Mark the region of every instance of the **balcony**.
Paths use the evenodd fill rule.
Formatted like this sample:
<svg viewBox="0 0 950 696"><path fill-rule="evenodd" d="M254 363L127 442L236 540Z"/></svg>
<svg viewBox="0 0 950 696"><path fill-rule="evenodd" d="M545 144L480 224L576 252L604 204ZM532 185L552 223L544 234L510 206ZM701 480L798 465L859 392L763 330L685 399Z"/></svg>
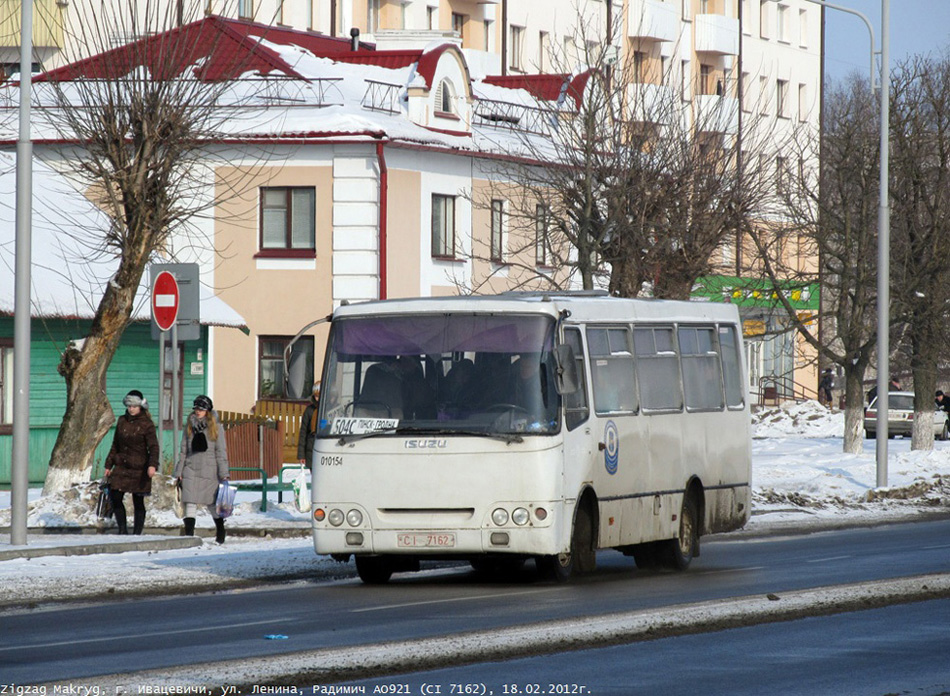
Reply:
<svg viewBox="0 0 950 696"><path fill-rule="evenodd" d="M738 55L739 49L739 36L740 32L738 19L712 14L699 14L694 17L695 47L696 53L707 53L719 55Z"/></svg>
<svg viewBox="0 0 950 696"><path fill-rule="evenodd" d="M738 132L738 121L739 109L738 100L734 98L715 95L696 95L694 99L696 112L695 128L697 132L718 133L734 135Z"/></svg>
<svg viewBox="0 0 950 696"><path fill-rule="evenodd" d="M681 22L676 9L676 3L659 0L630 0L628 20L628 35L632 38L672 42L678 40Z"/></svg>
<svg viewBox="0 0 950 696"><path fill-rule="evenodd" d="M669 125L680 112L678 95L674 89L668 86L662 85L638 83L627 86L627 100L631 121L660 125Z"/></svg>
<svg viewBox="0 0 950 696"><path fill-rule="evenodd" d="M35 49L51 48L62 49L64 44L64 16L68 2L61 0L34 0L33 45ZM20 34L21 2L16 2L4 3L4 12L0 22L0 48L20 48Z"/></svg>

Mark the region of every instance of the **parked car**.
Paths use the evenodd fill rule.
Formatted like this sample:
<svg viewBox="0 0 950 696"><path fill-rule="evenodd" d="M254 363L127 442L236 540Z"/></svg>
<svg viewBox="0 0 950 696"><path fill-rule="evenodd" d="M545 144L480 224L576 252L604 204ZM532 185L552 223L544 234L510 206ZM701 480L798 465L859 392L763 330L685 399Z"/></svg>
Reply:
<svg viewBox="0 0 950 696"><path fill-rule="evenodd" d="M897 435L911 436L914 422L914 392L889 392L888 407L888 436L893 437ZM867 438L872 439L876 437L877 425L877 397L875 397L865 411L864 422L864 427ZM947 420L948 414L942 411L935 410L933 414L933 431L936 438L942 441L950 438Z"/></svg>

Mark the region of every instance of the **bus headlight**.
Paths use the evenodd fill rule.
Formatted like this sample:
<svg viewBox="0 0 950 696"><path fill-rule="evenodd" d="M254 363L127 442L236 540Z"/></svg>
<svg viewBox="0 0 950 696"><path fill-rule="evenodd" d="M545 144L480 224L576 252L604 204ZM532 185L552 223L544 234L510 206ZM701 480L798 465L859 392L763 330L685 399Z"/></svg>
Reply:
<svg viewBox="0 0 950 696"><path fill-rule="evenodd" d="M327 514L327 519L330 524L335 527L339 527L343 523L344 519L344 514L341 510L337 509L333 509Z"/></svg>
<svg viewBox="0 0 950 696"><path fill-rule="evenodd" d="M503 526L508 523L509 516L507 511L501 508L496 508L492 513L491 517L493 522L497 526Z"/></svg>
<svg viewBox="0 0 950 696"><path fill-rule="evenodd" d="M351 509L346 516L347 523L352 527L357 527L361 525L363 521L362 515L360 511L356 509Z"/></svg>
<svg viewBox="0 0 950 696"><path fill-rule="evenodd" d="M512 520L515 524L519 526L523 526L529 522L530 515L527 509L523 508L516 508L512 513Z"/></svg>

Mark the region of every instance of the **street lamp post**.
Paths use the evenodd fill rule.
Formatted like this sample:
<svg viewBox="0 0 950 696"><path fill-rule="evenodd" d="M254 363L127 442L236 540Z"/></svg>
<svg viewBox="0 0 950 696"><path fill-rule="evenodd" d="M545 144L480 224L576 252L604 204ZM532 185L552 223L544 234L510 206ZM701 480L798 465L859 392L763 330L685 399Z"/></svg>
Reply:
<svg viewBox="0 0 950 696"><path fill-rule="evenodd" d="M889 100L890 86L889 63L889 10L890 0L881 0L881 26L880 105L880 162L878 218L877 339L877 383L876 446L876 484L878 488L887 486L888 422L889 399L888 395L889 373L889 304L890 300L889 285L890 210L889 205ZM820 0L806 0L811 3L857 16L865 23L870 35L870 72L871 90L875 90L875 41L873 27L868 18L859 11Z"/></svg>

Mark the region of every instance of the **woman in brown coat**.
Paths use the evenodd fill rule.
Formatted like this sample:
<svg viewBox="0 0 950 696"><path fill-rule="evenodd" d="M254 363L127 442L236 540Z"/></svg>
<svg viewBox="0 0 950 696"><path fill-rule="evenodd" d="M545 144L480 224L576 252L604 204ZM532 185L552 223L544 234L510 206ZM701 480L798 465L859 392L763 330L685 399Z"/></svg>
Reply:
<svg viewBox="0 0 950 696"><path fill-rule="evenodd" d="M105 462L105 472L110 488L110 495L119 534L128 534L126 513L123 501L124 493L131 493L134 507L133 534L142 534L146 513L144 497L151 493L151 480L157 471L159 450L155 426L147 409L148 405L141 391L131 390L122 401L127 410L118 420L112 446Z"/></svg>

